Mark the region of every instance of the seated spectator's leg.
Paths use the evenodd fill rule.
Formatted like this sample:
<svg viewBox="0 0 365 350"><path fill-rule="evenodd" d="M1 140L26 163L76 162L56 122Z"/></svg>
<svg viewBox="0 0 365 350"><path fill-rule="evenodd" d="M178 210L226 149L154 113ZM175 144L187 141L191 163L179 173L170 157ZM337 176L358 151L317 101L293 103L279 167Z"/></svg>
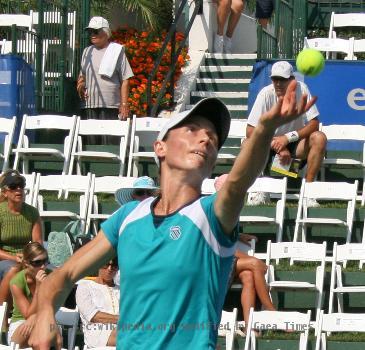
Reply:
<svg viewBox="0 0 365 350"><path fill-rule="evenodd" d="M312 133L308 139L304 139L299 142L296 151L296 157L302 159L307 159L307 164L306 181L310 182L314 181L319 171L325 154L327 139L324 133L320 131L317 131Z"/></svg>
<svg viewBox="0 0 365 350"><path fill-rule="evenodd" d="M245 330L247 329L247 325L249 317L250 309L251 307L255 307L256 295L253 275L252 271L248 270L242 270L239 273L239 263L241 259L237 260L237 270L238 276L242 284L241 299L241 304L243 312L243 316L245 323Z"/></svg>
<svg viewBox="0 0 365 350"><path fill-rule="evenodd" d="M109 346L116 346L116 329L114 329L111 333L109 337L108 341L106 345Z"/></svg>
<svg viewBox="0 0 365 350"><path fill-rule="evenodd" d="M22 325L27 321L24 320L20 320L10 324L8 334L8 343L15 342L13 343L19 344L19 347L22 348L28 347L27 340L22 334L23 333L22 329Z"/></svg>
<svg viewBox="0 0 365 350"><path fill-rule="evenodd" d="M233 34L238 22L239 22L241 15L242 12L244 8L244 0L232 0L231 11L227 27L226 35L228 38L232 38Z"/></svg>

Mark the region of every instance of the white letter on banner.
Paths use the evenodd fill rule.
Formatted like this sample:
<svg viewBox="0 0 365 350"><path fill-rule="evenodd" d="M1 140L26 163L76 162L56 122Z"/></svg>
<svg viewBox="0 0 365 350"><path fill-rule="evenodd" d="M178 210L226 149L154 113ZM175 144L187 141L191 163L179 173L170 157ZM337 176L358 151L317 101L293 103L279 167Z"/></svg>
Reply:
<svg viewBox="0 0 365 350"><path fill-rule="evenodd" d="M350 91L347 97L347 101L349 105L352 109L359 110L365 110L365 103L362 105L357 104L356 101L365 101L365 89L357 88Z"/></svg>

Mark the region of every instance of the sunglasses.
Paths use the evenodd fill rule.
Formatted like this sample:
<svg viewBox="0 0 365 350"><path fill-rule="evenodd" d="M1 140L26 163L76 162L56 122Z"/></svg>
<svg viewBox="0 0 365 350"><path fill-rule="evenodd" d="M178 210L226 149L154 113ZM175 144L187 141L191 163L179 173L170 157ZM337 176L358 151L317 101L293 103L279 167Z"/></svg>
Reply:
<svg viewBox="0 0 365 350"><path fill-rule="evenodd" d="M114 263L111 262L107 264L102 267L104 269L108 269L109 267L114 270L118 269L118 265Z"/></svg>
<svg viewBox="0 0 365 350"><path fill-rule="evenodd" d="M25 184L11 184L6 186L8 189L13 191L19 189L23 190L25 188Z"/></svg>
<svg viewBox="0 0 365 350"><path fill-rule="evenodd" d="M138 190L134 190L133 194L136 196L152 196L152 191L150 190L140 189L136 189Z"/></svg>
<svg viewBox="0 0 365 350"><path fill-rule="evenodd" d="M270 78L274 81L285 82L290 80L290 78L276 77L274 77Z"/></svg>
<svg viewBox="0 0 365 350"><path fill-rule="evenodd" d="M48 258L44 258L46 259L34 260L29 262L31 266L36 267L41 267L43 265L47 265L49 262Z"/></svg>
<svg viewBox="0 0 365 350"><path fill-rule="evenodd" d="M89 34L92 35L99 35L101 33L101 29L88 29Z"/></svg>

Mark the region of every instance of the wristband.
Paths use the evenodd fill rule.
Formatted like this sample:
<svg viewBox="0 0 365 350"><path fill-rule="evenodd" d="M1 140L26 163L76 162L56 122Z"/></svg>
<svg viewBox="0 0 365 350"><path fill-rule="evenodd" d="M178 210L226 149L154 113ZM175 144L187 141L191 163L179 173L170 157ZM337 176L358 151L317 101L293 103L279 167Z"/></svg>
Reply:
<svg viewBox="0 0 365 350"><path fill-rule="evenodd" d="M299 140L299 135L297 131L292 131L285 134L285 135L287 138L289 143L295 142Z"/></svg>
<svg viewBox="0 0 365 350"><path fill-rule="evenodd" d="M122 102L122 106L127 106L128 104L128 102Z"/></svg>

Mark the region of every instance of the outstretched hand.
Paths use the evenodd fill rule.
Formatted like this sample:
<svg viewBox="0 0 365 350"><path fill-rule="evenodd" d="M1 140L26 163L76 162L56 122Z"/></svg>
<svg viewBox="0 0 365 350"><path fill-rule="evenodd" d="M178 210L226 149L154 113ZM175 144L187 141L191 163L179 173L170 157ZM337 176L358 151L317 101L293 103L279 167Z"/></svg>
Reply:
<svg viewBox="0 0 365 350"><path fill-rule="evenodd" d="M262 115L261 122L266 126L268 126L274 129L295 119L302 114L306 112L316 103L317 97L313 97L310 101L306 101L308 96L304 94L299 101L296 101L296 92L297 82L298 81L294 80L289 83L285 94L283 97L279 97L277 102L269 111Z"/></svg>

